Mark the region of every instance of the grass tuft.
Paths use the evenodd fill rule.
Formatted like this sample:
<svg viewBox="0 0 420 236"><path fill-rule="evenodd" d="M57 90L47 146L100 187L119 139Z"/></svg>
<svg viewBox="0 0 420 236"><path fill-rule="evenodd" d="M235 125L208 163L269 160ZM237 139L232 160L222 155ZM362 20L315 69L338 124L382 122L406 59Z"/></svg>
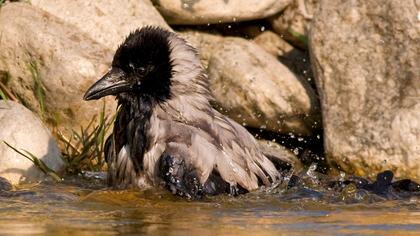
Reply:
<svg viewBox="0 0 420 236"><path fill-rule="evenodd" d="M3 140L4 143L10 148L16 152L29 160L34 163L35 166L39 169L45 174L51 177L56 181L58 182L62 181L62 178L53 170L46 165L42 160L38 158L34 155L28 151L23 149L19 150Z"/></svg>
<svg viewBox="0 0 420 236"><path fill-rule="evenodd" d="M28 62L28 67L31 73L33 79L34 85L34 89L35 97L37 98L39 105L41 113L41 117L44 119L45 118L46 106L46 90L44 85L43 84L42 78L39 72L38 65L33 59L29 64Z"/></svg>
<svg viewBox="0 0 420 236"><path fill-rule="evenodd" d="M8 72L0 71L0 99L3 100L8 100L17 101L16 97L13 94L7 86L8 81L9 83L10 77L10 76Z"/></svg>
<svg viewBox="0 0 420 236"><path fill-rule="evenodd" d="M87 127L81 127L79 132L72 130L70 137L66 137L63 133L58 131L59 142L63 144L64 148L63 152L63 156L68 165L67 172L72 174L79 173L83 170L92 171L100 171L105 169L105 163L104 150L106 135L112 126L115 117L110 118L105 115L105 102L99 115L92 118ZM97 125L93 126L95 120L97 120Z"/></svg>
<svg viewBox="0 0 420 236"><path fill-rule="evenodd" d="M9 99L7 95L5 94L1 88L0 89L0 96L1 100L8 100Z"/></svg>

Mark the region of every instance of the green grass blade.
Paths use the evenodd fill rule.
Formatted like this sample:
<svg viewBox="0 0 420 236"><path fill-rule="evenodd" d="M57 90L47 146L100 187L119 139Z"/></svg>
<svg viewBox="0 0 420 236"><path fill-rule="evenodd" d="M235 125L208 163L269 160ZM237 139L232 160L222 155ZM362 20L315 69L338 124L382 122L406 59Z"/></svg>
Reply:
<svg viewBox="0 0 420 236"><path fill-rule="evenodd" d="M308 47L308 37L292 30L290 29L288 30L291 35L296 38L300 41L307 47Z"/></svg>
<svg viewBox="0 0 420 236"><path fill-rule="evenodd" d="M32 76L34 84L34 92L39 104L41 112L41 117L46 118L44 117L46 110L46 90L39 72L38 65L35 61L31 61L28 65L28 67Z"/></svg>
<svg viewBox="0 0 420 236"><path fill-rule="evenodd" d="M8 100L8 98L6 94L0 89L0 98L3 100Z"/></svg>
<svg viewBox="0 0 420 236"><path fill-rule="evenodd" d="M10 148L16 152L29 160L41 171L45 174L48 175L58 182L62 181L62 178L53 170L47 166L44 162L28 151L26 150L21 149L22 151L19 150L3 140L4 143Z"/></svg>

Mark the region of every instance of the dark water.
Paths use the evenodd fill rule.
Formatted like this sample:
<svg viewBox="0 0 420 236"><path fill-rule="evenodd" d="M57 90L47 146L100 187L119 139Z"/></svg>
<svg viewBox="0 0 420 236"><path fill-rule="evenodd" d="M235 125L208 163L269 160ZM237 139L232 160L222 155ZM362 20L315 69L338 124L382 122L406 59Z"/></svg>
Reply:
<svg viewBox="0 0 420 236"><path fill-rule="evenodd" d="M312 235L420 235L420 202L418 198L399 200L391 200L377 199L373 201L364 200L354 203L345 202L345 196L336 196L334 201L323 198L310 191L262 191L233 198L228 196L215 197L201 201L190 201L178 198L158 189L143 191L108 191L101 182L72 177L61 183L28 184L20 187L13 195L0 197L0 234L12 234L91 235L136 234L165 235ZM342 202L336 199L342 197Z"/></svg>

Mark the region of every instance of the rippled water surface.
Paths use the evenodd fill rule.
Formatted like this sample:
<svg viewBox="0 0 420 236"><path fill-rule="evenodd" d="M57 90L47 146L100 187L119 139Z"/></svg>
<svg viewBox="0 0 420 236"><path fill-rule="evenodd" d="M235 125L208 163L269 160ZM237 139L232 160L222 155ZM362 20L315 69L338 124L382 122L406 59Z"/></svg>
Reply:
<svg viewBox="0 0 420 236"><path fill-rule="evenodd" d="M340 235L344 234L389 235L420 235L420 203L418 199L403 201L381 201L374 203L347 204L343 202L330 203L310 197L284 199L284 193L254 193L234 198L227 196L216 197L202 201L189 201L177 198L161 190L135 191L110 191L95 183L72 179L59 184L47 183L22 186L14 196L0 197L0 234L37 234L66 235L70 234L93 235L102 235L147 233L153 235L280 235L303 234L307 235L326 234Z"/></svg>

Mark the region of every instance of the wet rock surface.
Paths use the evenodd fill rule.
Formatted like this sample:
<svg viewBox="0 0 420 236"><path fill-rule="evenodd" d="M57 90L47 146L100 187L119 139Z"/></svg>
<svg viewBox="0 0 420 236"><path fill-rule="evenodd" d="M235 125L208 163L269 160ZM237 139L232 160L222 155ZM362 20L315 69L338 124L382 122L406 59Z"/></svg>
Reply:
<svg viewBox="0 0 420 236"><path fill-rule="evenodd" d="M6 179L0 176L0 195L3 192L12 190L12 186L10 182Z"/></svg>
<svg viewBox="0 0 420 236"><path fill-rule="evenodd" d="M267 0L263 1L255 0L215 0L217 1L209 0L188 1L182 0L152 0L155 6L170 24L190 24L188 25L234 22L249 20L259 19L268 17L277 13L284 9L292 0Z"/></svg>
<svg viewBox="0 0 420 236"><path fill-rule="evenodd" d="M310 38L310 48L322 109L326 155L329 160L338 164L344 171L362 176L368 176L389 169L399 178L420 179L420 98L420 30L418 18L420 7L417 1L407 1L400 3L389 1L382 2L368 1L322 1L319 11L314 18Z"/></svg>
<svg viewBox="0 0 420 236"><path fill-rule="evenodd" d="M307 198L327 201L332 202L359 203L372 203L380 201L389 200L404 199L408 200L412 198L416 199L420 197L420 184L409 179L395 180L393 172L388 170L377 174L374 181L356 176L345 176L344 172L340 178L333 178L314 171L317 166L313 165L306 170L292 175L291 175L288 181L284 197L289 200Z"/></svg>
<svg viewBox="0 0 420 236"><path fill-rule="evenodd" d="M10 186L7 182L15 185L23 181L39 181L44 179L45 175L29 160L17 153L5 144L4 141L19 150L25 150L37 157L55 171L59 171L63 169L64 163L61 157L60 151L50 132L34 114L22 105L14 102L6 102L0 100L0 123L2 128L0 130L0 177L2 177L0 184L0 189L6 190L10 190Z"/></svg>

